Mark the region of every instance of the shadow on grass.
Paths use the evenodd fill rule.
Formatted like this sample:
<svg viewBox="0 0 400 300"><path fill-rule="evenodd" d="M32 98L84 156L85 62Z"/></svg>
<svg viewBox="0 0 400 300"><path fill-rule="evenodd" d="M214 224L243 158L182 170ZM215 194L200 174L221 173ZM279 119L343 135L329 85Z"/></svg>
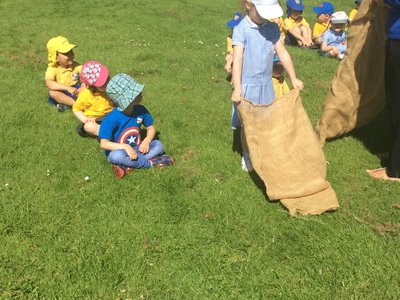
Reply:
<svg viewBox="0 0 400 300"><path fill-rule="evenodd" d="M268 202L269 200L269 198L266 191L266 187L264 182L263 181L255 171L251 171L253 172L249 172L249 175L252 180L254 183L261 191L265 197Z"/></svg>
<svg viewBox="0 0 400 300"><path fill-rule="evenodd" d="M235 153L242 155L242 150L240 136L241 129L239 128L240 129L233 130L232 141L232 151ZM268 201L270 201L266 192L266 188L265 184L255 171L249 172L250 177L254 183L261 191Z"/></svg>
<svg viewBox="0 0 400 300"><path fill-rule="evenodd" d="M390 151L391 143L392 140L391 131L389 124L389 120L387 112L385 108L375 119L368 124L361 128L358 128L350 132L347 136L351 136L357 139L362 142L365 147L373 154L377 155L381 160L382 167L387 165L387 157L381 155Z"/></svg>

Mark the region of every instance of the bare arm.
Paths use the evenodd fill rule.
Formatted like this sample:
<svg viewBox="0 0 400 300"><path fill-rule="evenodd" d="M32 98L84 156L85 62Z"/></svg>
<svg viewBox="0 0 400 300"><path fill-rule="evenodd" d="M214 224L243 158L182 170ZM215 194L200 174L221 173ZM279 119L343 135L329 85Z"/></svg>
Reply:
<svg viewBox="0 0 400 300"><path fill-rule="evenodd" d="M298 88L302 90L304 86L302 81L298 79L297 78L294 67L290 55L281 41L279 40L275 45L275 49L279 59L282 63L282 64L289 76L294 88Z"/></svg>
<svg viewBox="0 0 400 300"><path fill-rule="evenodd" d="M322 42L321 47L321 51L326 52L328 52L333 51L331 52L336 54L338 53L338 49L334 46L328 46L326 42Z"/></svg>
<svg viewBox="0 0 400 300"><path fill-rule="evenodd" d="M129 156L131 160L133 160L137 158L137 154L135 150L129 145L124 143L116 143L111 141L107 139L101 139L100 142L100 146L102 149L111 151L121 149L126 151Z"/></svg>
<svg viewBox="0 0 400 300"><path fill-rule="evenodd" d="M154 139L156 132L156 130L154 126L152 125L145 128L147 129L147 133L146 138L145 137L139 146L139 151L144 154L148 153L149 151L151 141Z"/></svg>
<svg viewBox="0 0 400 300"><path fill-rule="evenodd" d="M239 46L234 46L233 63L232 72L232 76L233 90L231 98L233 102L240 102L243 96L242 93L241 83L243 58L244 48L243 48Z"/></svg>
<svg viewBox="0 0 400 300"><path fill-rule="evenodd" d="M300 32L297 28L298 27L294 27L290 29L288 29L288 31L289 33L298 40L302 42L302 44L305 44L306 40L303 37Z"/></svg>
<svg viewBox="0 0 400 300"><path fill-rule="evenodd" d="M84 114L83 112L79 110L80 111L75 111L73 112L76 117L83 123L91 122L95 122L96 119L94 118L89 118L85 115Z"/></svg>
<svg viewBox="0 0 400 300"><path fill-rule="evenodd" d="M49 90L60 91L67 91L73 95L75 95L79 92L78 91L76 88L65 85L59 83L54 80L48 79L46 79L45 82L46 85Z"/></svg>

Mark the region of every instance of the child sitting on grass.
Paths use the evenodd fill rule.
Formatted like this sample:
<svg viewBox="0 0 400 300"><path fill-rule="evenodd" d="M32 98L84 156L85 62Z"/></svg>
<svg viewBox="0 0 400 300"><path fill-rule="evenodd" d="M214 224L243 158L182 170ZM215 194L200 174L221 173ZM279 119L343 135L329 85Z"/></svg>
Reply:
<svg viewBox="0 0 400 300"><path fill-rule="evenodd" d="M225 57L225 71L230 74L232 70L233 58L232 35L234 27L238 25L242 19L242 16L240 12L236 12L238 13L235 13L232 19L225 24L230 28L231 28L231 31L227 38L227 53Z"/></svg>
<svg viewBox="0 0 400 300"><path fill-rule="evenodd" d="M345 29L348 24L348 17L344 11L340 11L332 14L332 17L330 23L330 28L322 35L321 54L325 56L330 57L336 58L342 60L344 57L345 52L347 48L347 37Z"/></svg>
<svg viewBox="0 0 400 300"><path fill-rule="evenodd" d="M81 86L79 79L79 74L82 66L74 60L74 54L73 49L77 46L71 43L64 37L58 36L49 40L47 44L48 54L48 61L49 61L47 70L45 74L45 83L49 91L48 101L52 104L57 106L58 111L61 112L67 108L71 108L75 102L78 95L85 87L84 85Z"/></svg>
<svg viewBox="0 0 400 300"><path fill-rule="evenodd" d="M109 73L107 67L96 61L89 61L83 65L80 75L81 80L88 88L80 93L72 109L75 116L79 119L81 123L77 128L78 134L84 137L89 136L97 137L99 133L100 124L105 115L113 110L112 102L106 92L106 86L109 80Z"/></svg>
<svg viewBox="0 0 400 300"><path fill-rule="evenodd" d="M100 126L99 136L100 138L100 147L104 150L109 162L113 163L113 170L116 177L122 179L126 173L134 169L145 168L170 166L174 164L173 157L166 155L161 155L164 151L162 143L157 140L153 140L156 134L156 130L153 124L154 122L153 118L147 109L140 103L142 99L142 93L144 86L136 81L127 74L117 74L108 83L106 89L107 93L116 106L113 111L106 116ZM143 124L147 131L146 137L141 141L140 129Z"/></svg>
<svg viewBox="0 0 400 300"><path fill-rule="evenodd" d="M349 22L353 22L352 21L354 18L362 1L363 0L356 0L354 1L356 6L356 7L351 10L349 14Z"/></svg>
<svg viewBox="0 0 400 300"><path fill-rule="evenodd" d="M313 11L317 14L317 20L313 28L312 39L315 45L320 46L322 41L322 34L326 31L328 30L329 26L330 20L334 11L334 6L329 2L322 2L322 3L315 7L313 7Z"/></svg>
<svg viewBox="0 0 400 300"><path fill-rule="evenodd" d="M287 13L288 17L284 21L285 39L284 41L286 45L296 45L303 48L312 48L313 44L311 33L311 29L305 18L301 15L305 7L302 4L302 0L287 0Z"/></svg>
<svg viewBox="0 0 400 300"><path fill-rule="evenodd" d="M285 79L284 72L285 70L282 64L277 56L275 56L273 62L272 76L272 80L275 96L275 98L281 97L285 94L290 90L288 85Z"/></svg>

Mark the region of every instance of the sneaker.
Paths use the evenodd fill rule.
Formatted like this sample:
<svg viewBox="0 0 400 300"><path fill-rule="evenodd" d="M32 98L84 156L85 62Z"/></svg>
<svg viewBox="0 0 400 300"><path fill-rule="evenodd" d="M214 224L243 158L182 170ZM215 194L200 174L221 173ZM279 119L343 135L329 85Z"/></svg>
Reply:
<svg viewBox="0 0 400 300"><path fill-rule="evenodd" d="M84 123L80 123L77 127L76 130L78 134L82 137L88 137L88 135L84 129Z"/></svg>
<svg viewBox="0 0 400 300"><path fill-rule="evenodd" d="M62 112L67 109L71 109L71 106L63 104L59 104L60 103L56 104L56 105L58 112Z"/></svg>
<svg viewBox="0 0 400 300"><path fill-rule="evenodd" d="M63 104L56 104L56 109L57 107L58 112L63 112L65 109Z"/></svg>
<svg viewBox="0 0 400 300"><path fill-rule="evenodd" d="M171 166L174 164L174 160L172 156L166 155L161 155L163 156L158 156L151 159L150 160L151 163L153 167L159 167Z"/></svg>
<svg viewBox="0 0 400 300"><path fill-rule="evenodd" d="M115 177L119 179L123 179L126 173L126 171L124 167L117 165L113 165L113 170Z"/></svg>
<svg viewBox="0 0 400 300"><path fill-rule="evenodd" d="M135 169L130 167L126 167L125 170L126 174L128 174L134 172Z"/></svg>
<svg viewBox="0 0 400 300"><path fill-rule="evenodd" d="M253 167L250 159L248 156L242 156L241 163L241 167L243 171L247 172L251 172L253 171Z"/></svg>

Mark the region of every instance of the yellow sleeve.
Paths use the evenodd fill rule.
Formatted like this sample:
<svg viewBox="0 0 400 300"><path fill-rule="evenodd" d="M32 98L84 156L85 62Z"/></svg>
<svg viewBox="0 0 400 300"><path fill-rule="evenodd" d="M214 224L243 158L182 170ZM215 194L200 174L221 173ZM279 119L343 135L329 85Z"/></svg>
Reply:
<svg viewBox="0 0 400 300"><path fill-rule="evenodd" d="M301 21L301 23L302 25L310 27L308 23L304 17L303 17Z"/></svg>
<svg viewBox="0 0 400 300"><path fill-rule="evenodd" d="M353 9L349 14L349 19L351 22L354 18L357 12L357 9Z"/></svg>
<svg viewBox="0 0 400 300"><path fill-rule="evenodd" d="M84 89L78 96L78 97L73 106L72 109L73 112L81 111L83 112L90 107L89 98L91 97L91 93L89 89Z"/></svg>
<svg viewBox="0 0 400 300"><path fill-rule="evenodd" d="M230 36L228 36L227 39L227 53L233 53L232 41L232 37Z"/></svg>
<svg viewBox="0 0 400 300"><path fill-rule="evenodd" d="M316 22L318 23L315 23L313 30L312 36L318 36L324 33L326 29L326 28L323 24Z"/></svg>
<svg viewBox="0 0 400 300"><path fill-rule="evenodd" d="M293 28L297 26L296 25L291 18L285 18L284 23L283 21L283 26L285 30L288 30Z"/></svg>
<svg viewBox="0 0 400 300"><path fill-rule="evenodd" d="M285 79L283 82L283 95L289 92L290 90L290 89Z"/></svg>
<svg viewBox="0 0 400 300"><path fill-rule="evenodd" d="M48 67L45 74L45 80L49 79L52 80L56 80L56 68L52 67Z"/></svg>

